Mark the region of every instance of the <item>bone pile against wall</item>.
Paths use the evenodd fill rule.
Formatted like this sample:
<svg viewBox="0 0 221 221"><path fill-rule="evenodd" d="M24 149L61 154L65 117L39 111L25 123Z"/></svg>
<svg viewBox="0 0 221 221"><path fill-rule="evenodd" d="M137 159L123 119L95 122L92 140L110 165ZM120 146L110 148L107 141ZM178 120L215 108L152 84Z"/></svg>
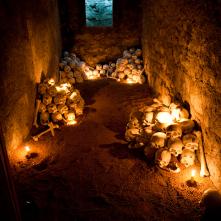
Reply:
<svg viewBox="0 0 221 221"><path fill-rule="evenodd" d="M142 83L146 82L146 77L144 73L142 54L142 50L138 48L131 48L128 50L124 50L121 58L118 58L116 62L111 62L103 64L96 64L94 68L90 66L83 61L80 60L74 53L64 52L64 55L59 65L60 69L60 80L66 82L75 83L73 82L81 83L85 80L89 80L96 79L103 77L112 78L118 81L126 83L138 83L142 84Z"/></svg>
<svg viewBox="0 0 221 221"><path fill-rule="evenodd" d="M198 151L199 143L202 143L201 137L196 134L202 133L198 130L196 130L196 125L194 121L190 119L190 115L188 111L179 104L171 103L169 107L164 105L156 99L154 99L154 103L147 106L145 105L140 109L131 113L129 121L126 128L125 137L129 143L128 148L143 148L144 153L148 159L155 160L156 165L163 169L174 172L179 172L180 170L194 165L196 161L196 151Z"/></svg>

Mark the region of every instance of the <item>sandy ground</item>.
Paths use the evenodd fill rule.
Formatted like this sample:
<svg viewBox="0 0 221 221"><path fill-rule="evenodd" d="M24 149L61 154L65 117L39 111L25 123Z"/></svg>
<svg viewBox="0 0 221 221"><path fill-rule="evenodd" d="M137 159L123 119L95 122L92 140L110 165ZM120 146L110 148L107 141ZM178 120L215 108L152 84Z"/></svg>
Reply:
<svg viewBox="0 0 221 221"><path fill-rule="evenodd" d="M31 148L31 153L37 153L30 159L26 159L24 147L20 147L12 156L11 160L13 168L17 191L20 199L24 220L41 221L47 220L54 221L136 221L149 220L153 221L180 220L200 220L203 211L198 204L204 190L212 186L211 181L207 178L196 177L197 187L190 187L185 183L190 177L190 168L178 174L173 174L156 168L152 162L147 160L141 151L128 149L124 137L125 128L131 108L151 101L150 91L146 85L131 85L121 84L111 80L104 79L84 83L80 88L86 103L85 113L77 126L65 126L55 131L56 135L53 139L49 133L36 142L30 140L28 144Z"/></svg>

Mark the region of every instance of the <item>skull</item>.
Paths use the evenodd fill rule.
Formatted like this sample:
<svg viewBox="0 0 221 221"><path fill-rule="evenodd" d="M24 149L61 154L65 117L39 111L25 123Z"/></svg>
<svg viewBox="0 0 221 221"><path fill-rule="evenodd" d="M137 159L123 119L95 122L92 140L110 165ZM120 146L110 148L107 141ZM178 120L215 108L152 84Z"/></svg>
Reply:
<svg viewBox="0 0 221 221"><path fill-rule="evenodd" d="M75 84L76 81L75 78L69 78L68 81L70 84Z"/></svg>
<svg viewBox="0 0 221 221"><path fill-rule="evenodd" d="M71 67L68 65L67 64L64 68L64 71L68 73L69 72L71 71Z"/></svg>
<svg viewBox="0 0 221 221"><path fill-rule="evenodd" d="M54 103L57 105L61 104L65 104L66 100L66 96L61 94L58 94L54 99Z"/></svg>
<svg viewBox="0 0 221 221"><path fill-rule="evenodd" d="M40 121L41 125L47 125L49 122L49 113L48 112L44 112L40 114Z"/></svg>
<svg viewBox="0 0 221 221"><path fill-rule="evenodd" d="M63 120L62 114L58 112L56 112L52 114L51 117L53 122L57 122Z"/></svg>
<svg viewBox="0 0 221 221"><path fill-rule="evenodd" d="M142 55L142 50L141 49L137 49L135 52L135 55L139 57L140 56Z"/></svg>
<svg viewBox="0 0 221 221"><path fill-rule="evenodd" d="M57 112L57 108L55 104L49 104L47 107L47 109L49 113L53 113Z"/></svg>
<svg viewBox="0 0 221 221"><path fill-rule="evenodd" d="M169 163L171 159L171 154L168 150L158 149L155 154L155 163L157 163L161 168L166 167Z"/></svg>
<svg viewBox="0 0 221 221"><path fill-rule="evenodd" d="M123 51L123 57L126 58L130 58L131 57L131 53L127 50Z"/></svg>
<svg viewBox="0 0 221 221"><path fill-rule="evenodd" d="M38 86L38 93L42 95L46 94L46 91L48 87L48 85L43 83L40 83Z"/></svg>
<svg viewBox="0 0 221 221"><path fill-rule="evenodd" d="M166 129L166 133L168 137L173 138L177 138L182 136L182 130L180 125L178 124L171 124L173 125L169 125Z"/></svg>
<svg viewBox="0 0 221 221"><path fill-rule="evenodd" d="M189 114L188 110L184 109L186 108L181 108L180 111L179 115L181 119L182 118L188 119L189 118Z"/></svg>
<svg viewBox="0 0 221 221"><path fill-rule="evenodd" d="M43 102L45 105L49 105L52 101L52 97L50 95L46 94L43 96Z"/></svg>
<svg viewBox="0 0 221 221"><path fill-rule="evenodd" d="M67 78L73 78L74 77L74 73L71 71L67 73Z"/></svg>
<svg viewBox="0 0 221 221"><path fill-rule="evenodd" d="M187 134L185 135L184 135L182 139L183 141L183 143L185 147L185 149L188 149L194 152L194 151L198 149L198 145L199 146L197 137L193 134Z"/></svg>
<svg viewBox="0 0 221 221"><path fill-rule="evenodd" d="M60 106L59 104L57 108L59 113L63 114L68 113L68 107L66 105L62 104L60 104Z"/></svg>
<svg viewBox="0 0 221 221"><path fill-rule="evenodd" d="M137 54L136 56L135 54L131 56L133 60L136 60L137 58Z"/></svg>
<svg viewBox="0 0 221 221"><path fill-rule="evenodd" d="M131 74L131 70L129 68L125 68L124 70L124 74L127 75Z"/></svg>
<svg viewBox="0 0 221 221"><path fill-rule="evenodd" d="M101 69L102 71L102 65L101 64L97 64L96 66L96 70L100 71Z"/></svg>
<svg viewBox="0 0 221 221"><path fill-rule="evenodd" d="M165 146L166 136L166 134L162 132L157 132L153 134L151 138L151 143L152 147L156 148L157 149Z"/></svg>
<svg viewBox="0 0 221 221"><path fill-rule="evenodd" d="M141 60L137 58L135 61L135 64L139 65L141 62Z"/></svg>
<svg viewBox="0 0 221 221"><path fill-rule="evenodd" d="M57 92L57 90L55 86L52 86L48 88L48 94L53 97L56 96Z"/></svg>
<svg viewBox="0 0 221 221"><path fill-rule="evenodd" d="M154 112L147 112L145 113L144 114L143 119L145 124L147 124L148 125L153 123L154 117Z"/></svg>
<svg viewBox="0 0 221 221"><path fill-rule="evenodd" d="M193 130L195 126L195 122L192 120L188 119L184 119L179 122L179 123L182 129L182 131L184 134L191 133Z"/></svg>
<svg viewBox="0 0 221 221"><path fill-rule="evenodd" d="M103 70L108 70L109 69L109 65L108 64L104 64L103 66Z"/></svg>
<svg viewBox="0 0 221 221"><path fill-rule="evenodd" d="M42 113L45 112L46 112L47 108L46 110L46 105L45 104L41 102L39 106L38 112Z"/></svg>
<svg viewBox="0 0 221 221"><path fill-rule="evenodd" d="M194 152L190 150L185 148L182 153L181 156L181 161L179 161L183 164L184 164L185 167L188 167L194 165L195 159L195 152Z"/></svg>
<svg viewBox="0 0 221 221"><path fill-rule="evenodd" d="M69 56L69 52L68 51L64 51L63 54L64 57L68 57Z"/></svg>
<svg viewBox="0 0 221 221"><path fill-rule="evenodd" d="M129 51L131 53L135 53L136 49L134 48L130 48Z"/></svg>
<svg viewBox="0 0 221 221"><path fill-rule="evenodd" d="M136 137L140 135L140 130L135 128L130 128L126 130L125 135L125 139L128 141L132 141L136 139Z"/></svg>
<svg viewBox="0 0 221 221"><path fill-rule="evenodd" d="M178 155L182 153L183 144L180 138L170 138L168 141L168 146L169 150L171 153L172 154L177 157Z"/></svg>

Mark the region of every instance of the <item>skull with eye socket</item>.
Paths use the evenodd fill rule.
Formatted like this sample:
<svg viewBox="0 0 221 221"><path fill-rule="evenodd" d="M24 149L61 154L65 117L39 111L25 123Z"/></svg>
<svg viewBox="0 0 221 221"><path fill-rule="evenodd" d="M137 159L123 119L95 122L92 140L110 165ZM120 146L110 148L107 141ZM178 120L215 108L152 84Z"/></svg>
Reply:
<svg viewBox="0 0 221 221"><path fill-rule="evenodd" d="M183 143L186 149L188 149L194 152L196 150L198 150L199 144L198 137L197 139L196 135L192 134L187 134L185 135L184 135L182 139L183 141Z"/></svg>
<svg viewBox="0 0 221 221"><path fill-rule="evenodd" d="M183 144L180 138L170 138L168 141L168 145L167 143L170 152L172 152L170 153L177 157L179 155L182 153Z"/></svg>
<svg viewBox="0 0 221 221"><path fill-rule="evenodd" d="M186 167L188 167L194 165L195 161L195 152L192 151L188 149L184 149L181 155L181 159L180 162Z"/></svg>
<svg viewBox="0 0 221 221"><path fill-rule="evenodd" d="M159 165L159 167L163 168L167 166L170 162L171 158L171 154L168 150L162 149L158 149L155 154L155 163Z"/></svg>
<svg viewBox="0 0 221 221"><path fill-rule="evenodd" d="M169 125L166 129L166 133L168 137L173 138L178 138L182 136L182 129L180 125L178 124L173 124Z"/></svg>

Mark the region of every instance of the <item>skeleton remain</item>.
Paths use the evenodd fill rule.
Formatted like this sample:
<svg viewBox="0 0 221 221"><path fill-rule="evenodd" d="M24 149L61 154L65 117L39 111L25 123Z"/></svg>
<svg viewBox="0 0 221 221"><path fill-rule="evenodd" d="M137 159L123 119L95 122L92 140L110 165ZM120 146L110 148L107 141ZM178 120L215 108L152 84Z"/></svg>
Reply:
<svg viewBox="0 0 221 221"><path fill-rule="evenodd" d="M165 146L166 136L166 134L162 132L157 132L153 134L151 138L151 143L152 147L157 148L155 149L161 148Z"/></svg>
<svg viewBox="0 0 221 221"><path fill-rule="evenodd" d="M194 165L195 161L195 152L192 151L188 149L184 149L181 155L181 163L184 164L185 167L188 167Z"/></svg>
<svg viewBox="0 0 221 221"><path fill-rule="evenodd" d="M171 153L167 150L162 149L158 149L155 154L155 161L159 166L159 167L163 168L167 166L169 163L171 159Z"/></svg>
<svg viewBox="0 0 221 221"><path fill-rule="evenodd" d="M196 150L198 150L199 142L197 136L193 134L187 134L185 135L184 135L182 139L183 141L183 143L186 149L188 149L194 152Z"/></svg>
<svg viewBox="0 0 221 221"><path fill-rule="evenodd" d="M34 141L38 141L41 136L49 132L51 132L52 136L56 135L54 134L54 130L55 128L59 128L59 125L55 125L57 124L53 125L51 122L48 124L49 128L48 129L42 132L37 135L32 137Z"/></svg>
<svg viewBox="0 0 221 221"><path fill-rule="evenodd" d="M170 138L168 141L168 146L169 150L171 153L172 154L177 157L179 155L182 153L183 144L180 138Z"/></svg>

